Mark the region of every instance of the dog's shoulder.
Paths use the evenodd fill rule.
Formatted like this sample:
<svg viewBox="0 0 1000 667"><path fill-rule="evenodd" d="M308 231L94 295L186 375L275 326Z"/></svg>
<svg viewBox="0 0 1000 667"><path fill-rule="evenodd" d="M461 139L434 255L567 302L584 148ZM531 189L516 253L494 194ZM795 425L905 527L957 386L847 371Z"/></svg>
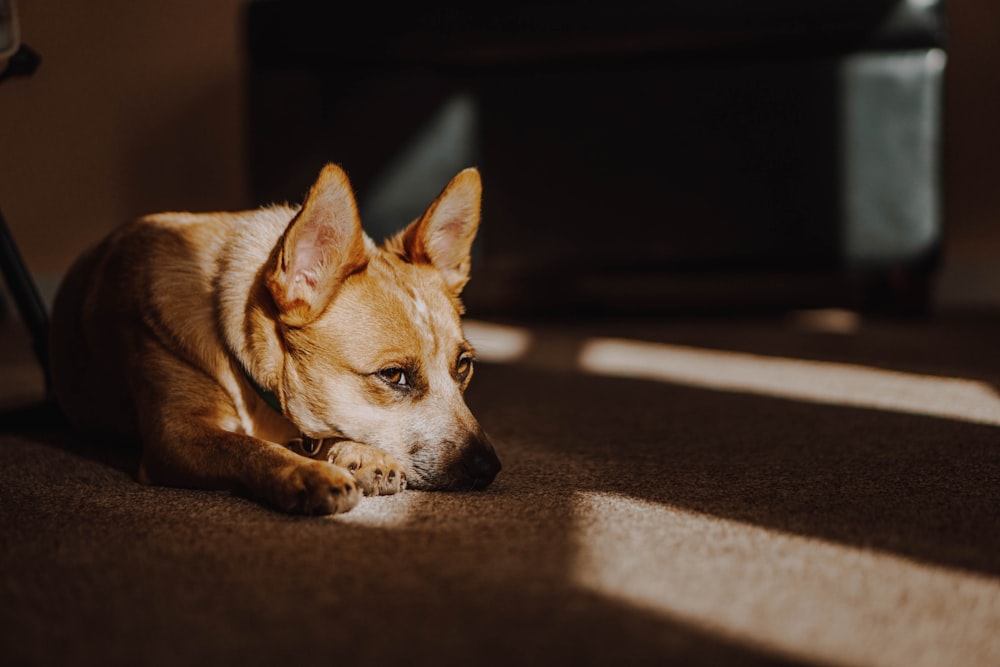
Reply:
<svg viewBox="0 0 1000 667"><path fill-rule="evenodd" d="M297 209L284 205L275 205L254 210L228 214L218 214L203 221L207 233L224 236L224 242L219 254L221 264L226 265L228 269L237 268L231 264L248 262L259 263L266 259L276 246L280 238L297 212Z"/></svg>
<svg viewBox="0 0 1000 667"><path fill-rule="evenodd" d="M247 211L194 213L186 212L163 212L142 217L120 230L120 235L133 237L142 236L147 240L159 237L169 243L168 238L181 243L200 254L211 253L222 254L223 250L230 249L239 250L247 246L273 246L296 213L296 209L285 205L276 205Z"/></svg>
<svg viewBox="0 0 1000 667"><path fill-rule="evenodd" d="M123 278L114 300L133 304L128 307L177 355L202 368L220 368L227 363L219 333L220 302L231 300L245 308L255 277L294 214L294 209L278 206L249 211L204 213L168 212L145 216L119 229L112 240L110 268L114 267L112 274Z"/></svg>

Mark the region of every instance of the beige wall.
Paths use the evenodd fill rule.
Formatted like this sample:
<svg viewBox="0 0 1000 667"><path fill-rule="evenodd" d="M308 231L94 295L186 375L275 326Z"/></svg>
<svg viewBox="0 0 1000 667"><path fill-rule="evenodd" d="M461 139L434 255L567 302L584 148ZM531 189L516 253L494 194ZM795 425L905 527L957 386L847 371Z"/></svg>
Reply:
<svg viewBox="0 0 1000 667"><path fill-rule="evenodd" d="M253 205L247 194L241 0L67 0L20 0L23 40L42 54L45 62L33 78L0 83L0 204L32 270L42 276L59 274L82 248L132 216L161 209L229 209ZM946 219L946 263L940 291L944 299L957 300L977 295L1000 303L1000 76L1000 4L995 0L952 0L946 100Z"/></svg>
<svg viewBox="0 0 1000 667"><path fill-rule="evenodd" d="M82 248L130 217L158 210L235 208L247 206L245 158L240 0L103 0L83 1L19 0L23 41L42 55L43 64L32 78L9 79L0 85L0 205L32 271L41 274L61 273Z"/></svg>

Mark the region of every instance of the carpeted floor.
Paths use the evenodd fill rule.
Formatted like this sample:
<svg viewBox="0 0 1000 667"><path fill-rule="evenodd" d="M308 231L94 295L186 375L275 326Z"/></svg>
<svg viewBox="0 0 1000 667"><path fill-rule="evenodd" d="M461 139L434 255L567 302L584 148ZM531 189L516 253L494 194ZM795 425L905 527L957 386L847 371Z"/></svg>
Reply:
<svg viewBox="0 0 1000 667"><path fill-rule="evenodd" d="M36 400L42 386L23 334L8 321L0 354L4 432L0 436L0 664L137 665L571 664L730 665L754 664L983 666L1000 664L1000 313L949 314L922 321L857 321L841 312L789 317L580 322L499 327L473 322L469 330L484 359L467 398L496 443L506 468L487 492L368 497L350 514L333 518L291 518L230 494L143 487L133 480L134 459L79 440L48 416L13 409Z"/></svg>

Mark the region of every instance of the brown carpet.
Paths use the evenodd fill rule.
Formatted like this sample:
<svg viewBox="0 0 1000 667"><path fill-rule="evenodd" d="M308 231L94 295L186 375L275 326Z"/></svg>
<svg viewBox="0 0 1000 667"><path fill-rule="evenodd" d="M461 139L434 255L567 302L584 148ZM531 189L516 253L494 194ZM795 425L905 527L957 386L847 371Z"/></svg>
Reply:
<svg viewBox="0 0 1000 667"><path fill-rule="evenodd" d="M805 317L562 323L506 329L472 325L484 358L468 400L498 446L505 468L488 492L371 497L342 518L287 517L230 494L143 487L132 479L134 459L79 440L50 418L8 410L0 443L0 664L140 665L631 664L1000 665L1000 314L945 314L926 321L891 322ZM0 353L3 405L12 409L38 398L41 384L22 333L7 322Z"/></svg>

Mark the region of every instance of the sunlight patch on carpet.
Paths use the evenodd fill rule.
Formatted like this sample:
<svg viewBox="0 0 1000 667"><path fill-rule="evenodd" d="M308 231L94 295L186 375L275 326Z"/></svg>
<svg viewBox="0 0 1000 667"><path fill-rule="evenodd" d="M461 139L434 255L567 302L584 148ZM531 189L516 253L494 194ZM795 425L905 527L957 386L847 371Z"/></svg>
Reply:
<svg viewBox="0 0 1000 667"><path fill-rule="evenodd" d="M626 340L597 338L585 343L579 357L579 365L585 371L601 375L663 381L703 388L750 393L825 404L878 409L947 418L983 424L1000 425L1000 397L989 385L976 381L899 372L841 363L812 361Z"/></svg>
<svg viewBox="0 0 1000 667"><path fill-rule="evenodd" d="M798 310L788 313L789 324L795 329L802 332L841 335L845 336L857 334L861 328L862 319L860 314L851 310L836 308L812 309Z"/></svg>
<svg viewBox="0 0 1000 667"><path fill-rule="evenodd" d="M463 326L466 336L476 350L476 357L483 361L498 363L510 363L523 357L530 347L532 342L532 334L525 328L490 323L473 320L465 320Z"/></svg>
<svg viewBox="0 0 1000 667"><path fill-rule="evenodd" d="M420 505L425 494L410 489L394 495L363 497L353 509L346 513L329 516L328 520L348 524L386 528L402 526L408 523L410 518Z"/></svg>
<svg viewBox="0 0 1000 667"><path fill-rule="evenodd" d="M777 655L835 665L923 666L1000 664L1000 580L932 565L922 564L894 555L852 547L681 510L638 499L597 492L577 492L573 501L578 554L572 567L573 580L584 589Z"/></svg>

